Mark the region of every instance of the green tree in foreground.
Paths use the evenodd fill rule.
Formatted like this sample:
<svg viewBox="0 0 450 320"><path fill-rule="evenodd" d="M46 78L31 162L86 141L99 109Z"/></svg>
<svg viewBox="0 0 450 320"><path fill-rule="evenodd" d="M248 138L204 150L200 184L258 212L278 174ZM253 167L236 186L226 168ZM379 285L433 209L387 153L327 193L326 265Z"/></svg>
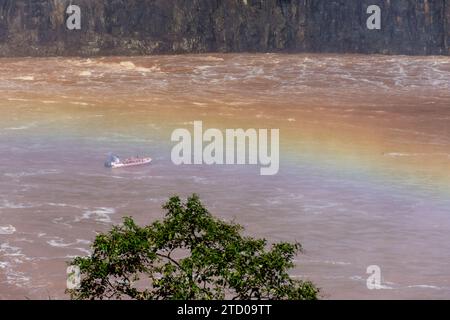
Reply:
<svg viewBox="0 0 450 320"><path fill-rule="evenodd" d="M142 299L291 299L299 300L317 299L318 289L310 282L293 280L286 271L294 266L292 260L301 249L301 244L280 243L272 245L269 251L266 239L255 239L241 235L242 226L232 223L227 223L213 217L202 204L197 196L193 195L184 203L177 197L172 197L163 207L166 212L165 219L141 228L130 218L125 218L123 226L114 226L110 232L98 235L92 245L93 253L88 257L77 257L69 264L80 268L81 283L78 289L68 291L73 299L119 299L123 298Z"/></svg>

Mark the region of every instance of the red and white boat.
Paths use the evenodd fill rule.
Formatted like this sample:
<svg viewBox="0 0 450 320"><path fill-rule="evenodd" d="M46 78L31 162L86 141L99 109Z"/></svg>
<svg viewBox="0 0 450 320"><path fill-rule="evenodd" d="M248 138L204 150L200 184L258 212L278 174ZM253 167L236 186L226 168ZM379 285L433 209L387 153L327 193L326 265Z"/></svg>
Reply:
<svg viewBox="0 0 450 320"><path fill-rule="evenodd" d="M120 168L136 166L145 165L152 163L152 159L147 157L145 158L135 157L126 159L122 161L120 158L114 155L110 155L109 159L105 162L105 167L116 169L116 168Z"/></svg>

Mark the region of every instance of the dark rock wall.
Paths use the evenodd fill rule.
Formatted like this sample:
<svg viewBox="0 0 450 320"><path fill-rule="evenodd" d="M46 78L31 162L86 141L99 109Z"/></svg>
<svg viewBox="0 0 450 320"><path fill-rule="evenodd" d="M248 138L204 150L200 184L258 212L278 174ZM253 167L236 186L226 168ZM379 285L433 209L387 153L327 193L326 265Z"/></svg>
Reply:
<svg viewBox="0 0 450 320"><path fill-rule="evenodd" d="M255 52L282 51L305 52L385 53L390 54L450 54L450 0L102 0L0 0L0 56L94 55L205 52ZM82 30L68 30L66 26L66 8L70 4L81 6ZM382 8L382 30L367 30L367 7L374 4Z"/></svg>

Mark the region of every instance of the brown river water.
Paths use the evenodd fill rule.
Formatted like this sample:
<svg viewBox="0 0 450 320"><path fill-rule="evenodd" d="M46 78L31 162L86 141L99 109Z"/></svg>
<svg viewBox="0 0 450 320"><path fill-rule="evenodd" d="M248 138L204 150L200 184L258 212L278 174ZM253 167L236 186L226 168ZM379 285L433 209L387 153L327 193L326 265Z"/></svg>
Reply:
<svg viewBox="0 0 450 320"><path fill-rule="evenodd" d="M450 298L450 57L330 55L231 54L94 58L0 59L0 298L31 299L65 298L66 262L75 256L89 254L89 246L95 235L121 222L123 216L133 216L141 225L162 217L161 206L170 195L198 193L214 215L243 224L249 235L266 238L270 241L300 241L305 252L298 256L292 276L313 280L321 289L325 299L349 299ZM210 128L280 128L280 170L276 176L261 176L256 166L175 166L171 160L171 132L178 128L191 129L197 119ZM150 155L154 160L151 166L112 170L103 167L103 163L109 151L125 156ZM378 265L383 273L380 290L369 290L366 285L367 266Z"/></svg>

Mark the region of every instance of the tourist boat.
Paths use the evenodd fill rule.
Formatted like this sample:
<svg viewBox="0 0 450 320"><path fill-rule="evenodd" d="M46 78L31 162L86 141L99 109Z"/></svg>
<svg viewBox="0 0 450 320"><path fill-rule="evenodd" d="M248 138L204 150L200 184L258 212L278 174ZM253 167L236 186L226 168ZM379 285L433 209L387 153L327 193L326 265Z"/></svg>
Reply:
<svg viewBox="0 0 450 320"><path fill-rule="evenodd" d="M116 169L114 168L120 168L136 166L150 164L152 160L151 158L145 158L135 157L122 160L117 156L113 155L110 155L108 159L105 163L105 167Z"/></svg>

